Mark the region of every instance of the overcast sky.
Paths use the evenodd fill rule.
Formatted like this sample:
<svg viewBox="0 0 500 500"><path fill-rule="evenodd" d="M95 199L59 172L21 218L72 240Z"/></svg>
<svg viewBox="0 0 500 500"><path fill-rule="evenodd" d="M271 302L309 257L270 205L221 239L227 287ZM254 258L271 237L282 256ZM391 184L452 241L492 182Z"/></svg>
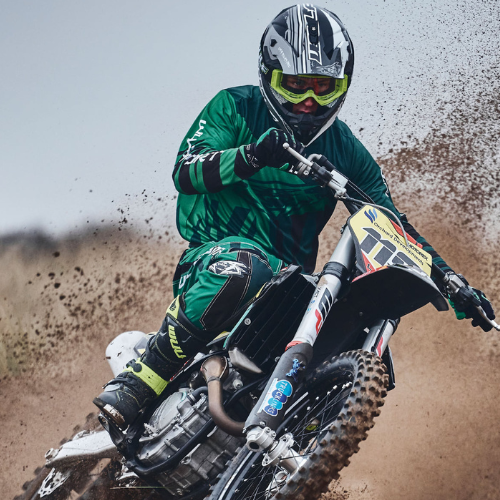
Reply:
<svg viewBox="0 0 500 500"><path fill-rule="evenodd" d="M278 0L224 1L110 0L30 0L0 0L0 235L14 231L40 228L53 234L80 229L89 223L117 221L117 208L128 207L130 219L139 221L149 217L150 204L143 205L143 191L151 198L171 199L155 215L156 226L171 223L174 210L171 173L177 149L185 133L203 106L223 87L257 83L257 53L261 34L273 17L290 2ZM442 103L469 91L454 85L457 75L471 75L471 86L488 84L477 77L478 67L498 59L499 8L494 0L327 0L320 3L340 16L355 43L356 57L354 82L340 117L347 122L374 155L382 154L408 136L423 137L438 114L443 112Z"/></svg>

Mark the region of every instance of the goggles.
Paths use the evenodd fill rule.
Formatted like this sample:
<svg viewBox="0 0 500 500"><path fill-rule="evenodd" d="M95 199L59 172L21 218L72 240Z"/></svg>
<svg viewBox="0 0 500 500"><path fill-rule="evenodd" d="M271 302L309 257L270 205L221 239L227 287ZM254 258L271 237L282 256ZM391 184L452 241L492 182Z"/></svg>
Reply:
<svg viewBox="0 0 500 500"><path fill-rule="evenodd" d="M331 77L321 76L297 75L283 75L283 71L275 69L272 74L271 81L271 87L288 101L297 104L310 97L316 100L319 105L324 106L329 104L337 99L347 91L348 77L346 74L343 79L336 79Z"/></svg>

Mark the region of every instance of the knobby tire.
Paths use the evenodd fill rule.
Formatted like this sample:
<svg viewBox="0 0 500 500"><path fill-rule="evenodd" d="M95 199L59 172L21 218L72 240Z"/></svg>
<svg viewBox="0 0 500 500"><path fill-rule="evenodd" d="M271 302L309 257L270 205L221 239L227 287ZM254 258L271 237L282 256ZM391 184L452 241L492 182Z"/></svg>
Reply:
<svg viewBox="0 0 500 500"><path fill-rule="evenodd" d="M340 469L348 465L350 457L359 450L359 443L367 438L368 431L374 424L374 418L379 415L387 392L388 379L387 370L381 359L375 355L361 350L344 353L325 362L313 371L304 384L307 402L292 409L278 432L278 436L292 431L299 454L308 459L293 476L277 481L284 471L279 467L262 467L262 453L252 452L245 448L232 460L216 485L212 489L209 500L316 500L327 490L331 481L339 478ZM307 430L312 428L317 420L319 426L313 431ZM339 389L339 384L346 385L345 389Z"/></svg>

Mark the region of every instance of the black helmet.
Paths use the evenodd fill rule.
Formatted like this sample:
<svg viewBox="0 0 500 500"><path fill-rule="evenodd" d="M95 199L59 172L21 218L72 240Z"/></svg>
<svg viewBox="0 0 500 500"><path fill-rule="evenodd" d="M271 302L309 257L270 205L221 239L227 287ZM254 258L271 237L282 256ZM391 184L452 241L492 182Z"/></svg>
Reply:
<svg viewBox="0 0 500 500"><path fill-rule="evenodd" d="M354 49L350 38L345 28L337 16L328 10L309 4L302 4L285 9L276 16L266 29L261 40L259 59L259 76L260 88L268 109L275 120L284 128L307 146L332 125L343 103L352 80L354 60ZM311 96L319 103L314 114L294 114L293 105ZM305 77L297 84L297 74ZM288 83L295 77L293 84Z"/></svg>

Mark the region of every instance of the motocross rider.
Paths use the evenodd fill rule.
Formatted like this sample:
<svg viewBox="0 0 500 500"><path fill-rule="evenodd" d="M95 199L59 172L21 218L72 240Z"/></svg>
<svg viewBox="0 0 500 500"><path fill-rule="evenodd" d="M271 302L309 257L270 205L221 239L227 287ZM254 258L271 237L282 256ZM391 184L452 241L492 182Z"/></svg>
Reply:
<svg viewBox="0 0 500 500"><path fill-rule="evenodd" d="M178 191L177 226L182 237L189 242L189 247L182 255L173 279L174 299L157 334L151 338L143 355L128 364L126 370L110 382L93 402L122 429L126 428L148 404L161 394L170 379L188 359L223 331L231 329L247 303L272 276L289 264L301 265L304 273L313 273L318 249L318 236L335 209L336 201L327 189L287 172L292 157L282 146L286 142L306 156L315 153L325 155L341 173L348 177L378 204L390 209L400 218L407 232L431 254L434 264L447 273L454 273L440 256L395 207L380 168L370 154L344 123L337 118L352 83L354 62L354 47L345 27L336 15L323 8L306 4L286 8L275 17L262 36L259 57L259 87L250 85L222 90L207 105L193 123L181 145L173 172L174 185ZM491 320L495 317L491 305L482 292L467 286L468 293L453 305L459 319L467 317L485 330L492 328L477 312L472 303L480 303Z"/></svg>

